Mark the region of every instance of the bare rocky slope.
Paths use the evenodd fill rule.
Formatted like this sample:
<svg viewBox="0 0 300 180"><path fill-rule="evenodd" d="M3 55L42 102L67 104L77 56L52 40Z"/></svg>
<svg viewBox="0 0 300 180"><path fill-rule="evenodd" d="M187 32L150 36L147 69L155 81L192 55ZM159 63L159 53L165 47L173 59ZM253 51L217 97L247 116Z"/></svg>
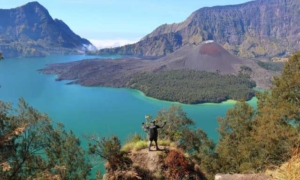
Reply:
<svg viewBox="0 0 300 180"><path fill-rule="evenodd" d="M151 33L135 44L125 46L116 48L98 50L97 54L117 54L130 55L153 56L162 56L170 53L188 44L198 44L204 41L211 40L215 40L232 53L240 57L269 57L286 55L294 52L300 50L300 18L299 14L300 4L300 0L257 0L238 5L234 5L210 7L202 8L192 13L184 22L171 24L165 24L160 26Z"/></svg>
<svg viewBox="0 0 300 180"><path fill-rule="evenodd" d="M133 180L148 179L146 180L174 179L189 180L187 179L202 180L207 180L204 173L201 171L199 166L187 160L182 153L183 152L177 150L172 147L166 146L159 146L161 150L157 151L148 151L148 149L132 150L126 154L130 161L130 166L122 170L120 169L117 170L113 169L109 163L106 163L106 173L103 177L104 180L117 180L121 179L128 180ZM175 158L171 158L173 154L175 154ZM183 156L177 156L181 154ZM182 163L183 160L186 163ZM172 164L174 166L169 166Z"/></svg>
<svg viewBox="0 0 300 180"><path fill-rule="evenodd" d="M215 180L272 180L273 178L264 174L218 174L215 176Z"/></svg>
<svg viewBox="0 0 300 180"><path fill-rule="evenodd" d="M23 57L42 56L53 53L55 54L70 53L78 53L78 51L95 50L95 47L86 39L82 38L74 33L62 20L52 18L47 9L37 2L31 2L22 6L11 9L0 9L0 52L2 52L4 57Z"/></svg>
<svg viewBox="0 0 300 180"><path fill-rule="evenodd" d="M159 179L183 179L206 180L209 178L205 177L205 172L201 171L199 166L189 162L188 167L189 167L186 171L186 175L181 177L174 177L175 173L171 174L171 167L168 166L166 159L173 150L177 151L176 148L167 146L160 146L161 151L148 151L147 149L143 149L135 151L130 151L127 155L131 162L132 166L124 170L112 170L110 164L106 162L106 173L103 177L104 180L129 179L133 180L146 179L158 180ZM214 180L271 180L273 177L263 174L216 174ZM174 164L179 171L183 172L184 168L179 166L179 158L173 161L178 161L176 165Z"/></svg>

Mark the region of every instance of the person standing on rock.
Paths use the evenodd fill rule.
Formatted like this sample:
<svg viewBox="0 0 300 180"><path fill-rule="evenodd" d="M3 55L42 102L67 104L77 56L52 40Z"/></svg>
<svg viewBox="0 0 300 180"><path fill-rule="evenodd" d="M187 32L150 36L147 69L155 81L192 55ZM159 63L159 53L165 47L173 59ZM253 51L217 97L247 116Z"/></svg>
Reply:
<svg viewBox="0 0 300 180"><path fill-rule="evenodd" d="M161 150L158 147L157 141L158 135L158 130L156 129L161 128L163 128L166 124L166 122L164 122L163 126L159 126L155 124L155 121L153 121L150 126L145 126L145 125L143 122L142 125L145 130L149 130L150 131L150 135L149 140L150 141L148 149L149 149L150 152L152 150L150 149L152 144L152 141L154 141L156 146L156 150Z"/></svg>

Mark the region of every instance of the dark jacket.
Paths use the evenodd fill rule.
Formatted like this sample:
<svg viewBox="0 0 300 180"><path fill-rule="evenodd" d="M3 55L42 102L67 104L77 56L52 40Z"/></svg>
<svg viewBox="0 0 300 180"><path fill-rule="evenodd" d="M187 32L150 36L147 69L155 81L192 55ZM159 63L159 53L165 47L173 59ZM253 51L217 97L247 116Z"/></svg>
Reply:
<svg viewBox="0 0 300 180"><path fill-rule="evenodd" d="M156 129L161 128L163 128L164 127L166 123L165 122L163 126L155 125L156 124L152 124L149 126L144 126L143 124L144 129L149 130L150 132L149 136L150 135L149 139L152 140L157 140L158 134L158 130Z"/></svg>

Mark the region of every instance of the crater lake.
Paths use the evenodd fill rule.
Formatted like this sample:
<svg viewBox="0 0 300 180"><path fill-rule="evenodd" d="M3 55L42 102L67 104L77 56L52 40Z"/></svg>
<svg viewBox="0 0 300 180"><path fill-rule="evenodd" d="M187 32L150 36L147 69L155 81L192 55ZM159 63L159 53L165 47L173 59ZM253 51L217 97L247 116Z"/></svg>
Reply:
<svg viewBox="0 0 300 180"><path fill-rule="evenodd" d="M0 101L11 102L16 106L20 97L23 97L27 103L41 112L48 114L54 122L62 122L67 130L72 130L79 138L83 139L83 134L90 134L95 133L104 136L117 135L122 142L126 141L129 137L135 133L139 133L144 136L145 134L142 130L141 123L145 121L145 116L148 115L155 117L157 112L162 109L167 109L172 105L181 105L187 116L191 118L196 122L196 126L204 130L210 138L217 142L218 138L217 127L218 129L217 117L225 116L227 110L233 107L235 101L227 101L219 104L209 103L195 105L179 104L181 103L163 101L147 97L142 93L136 90L123 88L91 87L85 87L78 85L66 85L67 81L55 81L56 75L46 75L41 73L37 70L45 67L46 64L66 62L74 61L91 58L118 58L118 56L97 56L75 55L52 55L47 57L35 58L21 58L5 59L0 62ZM256 106L256 98L251 99L253 100L248 101L252 106ZM88 145L82 144L86 147Z"/></svg>

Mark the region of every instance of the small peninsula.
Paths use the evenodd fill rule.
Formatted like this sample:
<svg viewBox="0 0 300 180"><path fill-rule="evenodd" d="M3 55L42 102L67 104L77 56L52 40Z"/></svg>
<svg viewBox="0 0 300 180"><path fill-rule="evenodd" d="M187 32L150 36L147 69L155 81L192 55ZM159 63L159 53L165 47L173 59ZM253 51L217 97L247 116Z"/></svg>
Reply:
<svg viewBox="0 0 300 180"><path fill-rule="evenodd" d="M274 74L266 69L261 68L258 64L251 60L244 60L232 55L216 42L209 41L198 45L189 45L180 49L169 55L156 60L150 60L134 57L129 57L118 59L89 59L73 62L57 64L50 64L45 68L40 70L42 73L58 75L57 81L66 80L72 80L67 84L79 84L85 86L95 86L125 88L130 88L142 91L145 95L162 100L173 101L189 104L196 104L210 102L219 103L230 99L237 100L248 100L255 96L253 87L256 87L265 89L269 86Z"/></svg>

